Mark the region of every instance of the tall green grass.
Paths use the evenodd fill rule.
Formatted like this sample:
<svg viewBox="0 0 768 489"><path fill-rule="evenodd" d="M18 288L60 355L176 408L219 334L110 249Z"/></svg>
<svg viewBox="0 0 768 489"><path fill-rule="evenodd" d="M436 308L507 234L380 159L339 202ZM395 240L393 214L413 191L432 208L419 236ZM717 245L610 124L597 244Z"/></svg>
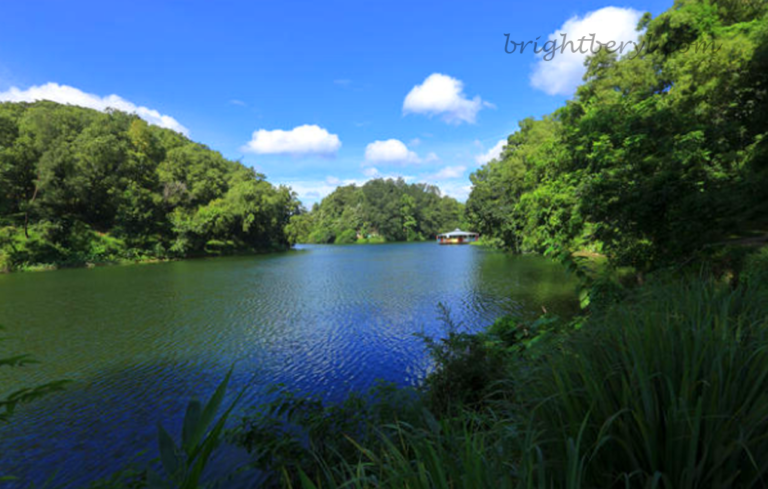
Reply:
<svg viewBox="0 0 768 489"><path fill-rule="evenodd" d="M576 475L586 487L655 487L676 488L765 487L768 481L768 295L760 283L732 290L703 279L649 287L640 291L639 295L595 317L556 355L510 382L520 394L520 408L530 412L530 428L540 431L539 447L554 484L560 486ZM577 448L584 461L577 471L572 470L572 452Z"/></svg>

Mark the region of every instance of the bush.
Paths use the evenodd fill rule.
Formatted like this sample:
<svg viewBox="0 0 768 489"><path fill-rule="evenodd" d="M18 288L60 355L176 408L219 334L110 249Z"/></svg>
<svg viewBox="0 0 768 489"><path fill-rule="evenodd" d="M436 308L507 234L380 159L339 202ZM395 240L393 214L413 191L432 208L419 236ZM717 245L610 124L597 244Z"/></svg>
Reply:
<svg viewBox="0 0 768 489"><path fill-rule="evenodd" d="M357 240L358 245L359 244L383 244L387 242L385 238L383 236L377 235L370 235L366 238L361 238Z"/></svg>
<svg viewBox="0 0 768 489"><path fill-rule="evenodd" d="M68 251L64 246L54 243L52 237L62 233L60 226L45 222L35 225L28 228L29 238L25 236L22 228L12 226L4 228L0 234L0 247L6 255L6 262L10 271L29 268L37 265L61 263L67 259Z"/></svg>
<svg viewBox="0 0 768 489"><path fill-rule="evenodd" d="M458 413L466 409L482 409L487 398L495 383L505 377L505 356L516 346L519 339L511 332L519 330L512 318L502 318L484 334L472 334L460 331L461 325L454 322L450 316L450 312L444 305L439 304L440 319L446 328L446 334L441 338L436 339L422 334L417 336L422 338L434 363L434 369L425 380L424 388L429 408L437 414L445 415Z"/></svg>
<svg viewBox="0 0 768 489"><path fill-rule="evenodd" d="M8 253L4 252L5 251L0 250L0 273L7 273L13 271L13 264Z"/></svg>
<svg viewBox="0 0 768 489"><path fill-rule="evenodd" d="M743 270L739 278L740 282L749 287L761 287L768 284L768 247L764 247L745 257Z"/></svg>
<svg viewBox="0 0 768 489"><path fill-rule="evenodd" d="M356 242L357 238L357 232L352 229L346 229L336 236L334 243L337 244L351 244Z"/></svg>
<svg viewBox="0 0 768 489"><path fill-rule="evenodd" d="M308 241L309 243L322 244L326 244L330 243L334 241L334 237L333 233L329 230L323 229L318 229L309 234Z"/></svg>
<svg viewBox="0 0 768 489"><path fill-rule="evenodd" d="M328 471L338 473L346 464L355 463L363 459L359 447L379 445L387 438L388 426L399 421L413 421L421 414L421 401L416 392L408 389L399 389L390 384L382 383L363 394L352 392L340 403L327 403L315 397L298 395L279 386L272 389L273 400L257 407L244 417L239 426L230 431L229 439L237 445L244 447L254 456L253 466L267 473L266 485L278 486L282 483L296 484L304 475L315 479L331 475Z"/></svg>
<svg viewBox="0 0 768 489"><path fill-rule="evenodd" d="M225 241L219 240L208 240L205 245L204 250L206 254L215 255L223 255L230 254L236 251L237 247L233 240L229 240Z"/></svg>

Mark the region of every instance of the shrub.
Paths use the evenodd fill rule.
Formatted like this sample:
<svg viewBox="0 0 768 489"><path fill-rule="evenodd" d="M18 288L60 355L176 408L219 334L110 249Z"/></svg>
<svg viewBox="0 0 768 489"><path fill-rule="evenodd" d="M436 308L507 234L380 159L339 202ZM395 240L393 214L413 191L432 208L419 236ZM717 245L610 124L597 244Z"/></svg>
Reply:
<svg viewBox="0 0 768 489"><path fill-rule="evenodd" d="M312 243L321 244L325 244L330 243L334 241L334 235L332 231L325 229L317 229L308 235L308 242Z"/></svg>
<svg viewBox="0 0 768 489"><path fill-rule="evenodd" d="M355 230L351 229L346 229L337 235L334 242L336 244L351 244L356 242L357 238L357 234Z"/></svg>
<svg viewBox="0 0 768 489"><path fill-rule="evenodd" d="M7 273L13 271L13 264L8 253L0 249L0 273Z"/></svg>
<svg viewBox="0 0 768 489"><path fill-rule="evenodd" d="M400 421L412 421L420 415L421 407L420 398L414 390L399 389L390 384L380 383L364 395L352 392L342 401L337 403L327 403L316 397L299 395L276 385L272 390L273 400L259 406L243 417L239 426L230 431L229 437L232 442L247 449L254 456L253 465L267 474L266 484L277 486L282 482L291 484L298 483L303 475L315 478L328 476L327 471L338 471L348 463L356 463L363 458L358 447L379 445L387 435L389 425Z"/></svg>
<svg viewBox="0 0 768 489"><path fill-rule="evenodd" d="M436 339L423 334L417 335L423 340L434 363L434 369L427 377L424 386L429 407L437 414L449 414L459 412L466 408L480 408L493 383L503 378L505 372L504 363L504 354L506 345L500 347L498 342L489 341L489 337L460 331L461 325L454 322L450 316L450 312L444 305L439 304L440 319L446 328L446 334L441 338Z"/></svg>
<svg viewBox="0 0 768 489"><path fill-rule="evenodd" d="M761 287L768 284L768 247L764 247L745 257L743 270L739 278L740 281L748 287Z"/></svg>
<svg viewBox="0 0 768 489"><path fill-rule="evenodd" d="M377 235L370 235L367 237L358 239L357 242L359 244L383 244L387 242L383 236Z"/></svg>
<svg viewBox="0 0 768 489"><path fill-rule="evenodd" d="M204 250L206 254L215 255L221 255L230 254L236 251L237 247L233 240L228 240L224 241L212 239L207 241L205 245Z"/></svg>

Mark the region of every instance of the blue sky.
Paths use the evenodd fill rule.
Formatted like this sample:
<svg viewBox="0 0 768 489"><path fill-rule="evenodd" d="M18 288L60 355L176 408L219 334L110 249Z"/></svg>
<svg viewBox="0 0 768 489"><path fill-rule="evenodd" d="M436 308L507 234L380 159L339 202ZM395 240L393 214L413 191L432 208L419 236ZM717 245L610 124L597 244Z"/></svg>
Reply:
<svg viewBox="0 0 768 489"><path fill-rule="evenodd" d="M446 192L464 200L469 189L468 174L499 150L497 143L516 129L518 120L551 112L571 96L584 57L566 52L546 62L531 52L507 54L505 33L513 40L543 42L560 31L574 38L595 31L601 40L634 37L632 29L642 11L657 15L671 5L670 1L636 0L624 4L595 1L503 2L468 1L414 2L376 1L338 2L156 2L7 2L0 20L0 100L29 100L43 98L99 108L110 106L132 110L153 123L185 131L189 137L265 173L271 182L292 185L306 204L313 203L338 185L379 176L399 176L440 185Z"/></svg>

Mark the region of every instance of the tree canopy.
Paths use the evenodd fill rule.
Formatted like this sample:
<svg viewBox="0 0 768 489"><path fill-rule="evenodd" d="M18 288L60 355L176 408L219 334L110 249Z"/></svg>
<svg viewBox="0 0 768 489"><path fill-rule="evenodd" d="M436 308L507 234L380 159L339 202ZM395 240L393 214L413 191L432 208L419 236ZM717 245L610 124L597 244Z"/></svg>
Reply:
<svg viewBox="0 0 768 489"><path fill-rule="evenodd" d="M646 14L639 24L645 49L619 58L603 49L587 61L586 79L566 106L539 120L522 120L519 131L511 135L501 157L485 165L470 177L474 186L466 206L468 220L480 232L500 239L506 247L519 251L542 251L555 244L576 249L588 248L606 253L615 264L632 266L641 271L674 264L727 239L768 233L768 170L768 8L764 2L680 0L672 8L653 20Z"/></svg>
<svg viewBox="0 0 768 489"><path fill-rule="evenodd" d="M453 198L442 195L438 187L426 184L408 184L402 179L374 179L361 186L351 185L339 187L326 197L310 211L292 217L287 231L291 242L318 243L350 243L358 241L418 241L434 237L438 233L458 227L462 222L463 206Z"/></svg>
<svg viewBox="0 0 768 489"><path fill-rule="evenodd" d="M42 101L34 103L0 103L0 269L11 269L38 264L75 264L126 259L179 257L199 254L283 248L289 245L283 229L299 204L289 188L270 185L261 174L173 131L149 125L137 116L117 111L98 112L94 110Z"/></svg>

